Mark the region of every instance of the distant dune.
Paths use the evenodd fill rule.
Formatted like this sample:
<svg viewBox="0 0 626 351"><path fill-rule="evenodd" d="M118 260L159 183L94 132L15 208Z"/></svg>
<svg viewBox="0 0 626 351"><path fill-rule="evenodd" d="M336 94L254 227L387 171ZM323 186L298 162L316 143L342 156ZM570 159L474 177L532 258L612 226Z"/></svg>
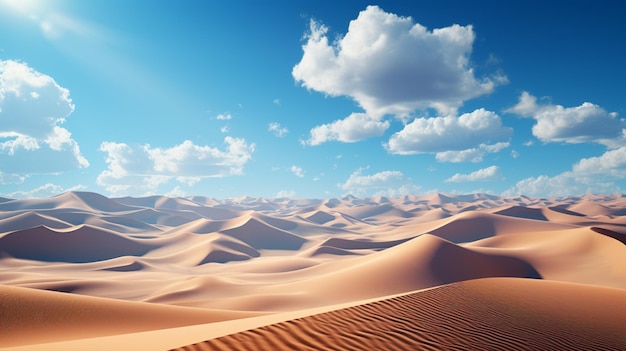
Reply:
<svg viewBox="0 0 626 351"><path fill-rule="evenodd" d="M523 197L507 198L481 194L460 195L434 194L420 196L323 199L269 199L245 197L221 200L204 197L173 198L158 196L142 198L108 198L95 193L72 192L46 199L0 200L0 347L17 350L132 349L164 350L178 348L187 350L244 349L252 344L259 349L496 349L509 350L626 349L626 197L619 195L596 195L543 199Z"/></svg>

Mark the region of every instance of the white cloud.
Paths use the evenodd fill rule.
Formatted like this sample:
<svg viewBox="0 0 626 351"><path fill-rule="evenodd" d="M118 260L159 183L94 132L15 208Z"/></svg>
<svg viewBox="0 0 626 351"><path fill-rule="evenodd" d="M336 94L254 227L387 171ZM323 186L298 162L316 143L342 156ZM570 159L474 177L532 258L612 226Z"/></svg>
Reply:
<svg viewBox="0 0 626 351"><path fill-rule="evenodd" d="M291 198L295 197L296 194L295 191L289 190L280 190L275 196L275 198Z"/></svg>
<svg viewBox="0 0 626 351"><path fill-rule="evenodd" d="M573 167L573 171L580 177L589 177L591 181L599 177L626 178L626 147L621 147L621 148L608 151L598 157L593 157L582 159L576 164Z"/></svg>
<svg viewBox="0 0 626 351"><path fill-rule="evenodd" d="M286 127L282 127L279 123L275 122L271 122L268 126L268 131L272 132L275 136L280 137L282 137L288 134L288 130Z"/></svg>
<svg viewBox="0 0 626 351"><path fill-rule="evenodd" d="M290 169L292 173L298 177L304 177L304 172L302 168L295 165L292 165Z"/></svg>
<svg viewBox="0 0 626 351"><path fill-rule="evenodd" d="M381 121L364 113L353 113L344 119L335 121L329 124L325 124L314 127L310 132L310 137L306 144L313 145L318 145L330 141L353 142L359 141L371 137L381 136L389 127L389 121Z"/></svg>
<svg viewBox="0 0 626 351"><path fill-rule="evenodd" d="M4 195L8 198L14 199L29 198L46 198L54 196L70 191L78 191L85 190L87 186L81 185L77 185L69 188L65 188L59 185L48 183L37 188L27 191L18 191Z"/></svg>
<svg viewBox="0 0 626 351"><path fill-rule="evenodd" d="M369 196L400 196L418 193L420 187L412 183L411 179L407 177L400 171L384 171L369 175L362 175L363 169L361 168L351 174L345 183L337 185L349 194L360 197Z"/></svg>
<svg viewBox="0 0 626 351"><path fill-rule="evenodd" d="M477 170L468 174L462 174L458 173L444 181L446 182L464 182L487 181L491 181L502 180L503 178L499 167L494 165L489 167Z"/></svg>
<svg viewBox="0 0 626 351"><path fill-rule="evenodd" d="M204 178L215 177L221 177L242 174L244 166L251 158L255 148L254 144L248 145L244 139L233 138L226 136L225 141L227 146L226 150L221 150L207 146L198 146L189 141L185 141L179 145L169 148L154 148L149 145L137 146L131 146L124 143L106 142L101 144L100 150L107 153L106 162L109 167L98 176L97 183L112 193L119 195L133 188L144 193L154 192L157 188L173 179L180 183L192 184Z"/></svg>
<svg viewBox="0 0 626 351"><path fill-rule="evenodd" d="M574 194L593 193L618 193L623 191L619 186L614 183L614 181L626 177L626 147L622 147L618 149L608 151L600 156L581 159L577 163L573 165L572 170L550 177L546 175L542 175L535 177L530 177L519 181L512 187L503 193L508 196L518 195L521 194L529 196L565 196Z"/></svg>
<svg viewBox="0 0 626 351"><path fill-rule="evenodd" d="M505 148L509 147L510 144L507 142L501 142L489 145L485 144L481 144L476 148L472 148L464 150L458 151L448 151L440 152L436 153L436 159L441 162L474 162L472 163L482 162L485 155L489 153L496 153L500 151Z"/></svg>
<svg viewBox="0 0 626 351"><path fill-rule="evenodd" d="M588 185L577 182L575 175L571 172L565 172L553 177L542 175L535 177L530 177L519 181L512 187L506 190L503 194L505 196L511 196L524 195L532 197L555 197L582 194L586 192L590 189Z"/></svg>
<svg viewBox="0 0 626 351"><path fill-rule="evenodd" d="M400 131L393 134L385 146L390 153L406 155L424 153L443 153L447 151L460 151L472 149L479 145L479 150L466 152L472 154L472 158L465 156L459 157L472 159L482 152L497 152L500 147L509 146L501 141L509 138L513 132L511 128L502 126L501 119L496 113L481 108L469 113L464 114L459 117L448 116L444 117L422 118L417 118L412 122L408 124ZM440 158L447 160L453 158L444 154Z"/></svg>
<svg viewBox="0 0 626 351"><path fill-rule="evenodd" d="M7 174L0 172L0 184L19 184L23 183L26 179L26 177L15 174Z"/></svg>
<svg viewBox="0 0 626 351"><path fill-rule="evenodd" d="M223 114L218 114L216 117L217 120L230 120L232 119L232 115L230 113L227 113Z"/></svg>
<svg viewBox="0 0 626 351"><path fill-rule="evenodd" d="M61 126L75 109L68 90L58 85L52 77L38 72L22 62L0 60L0 172L17 176L26 176L36 173L58 173L77 168L88 167L89 163L81 153L77 142L73 140L69 131Z"/></svg>
<svg viewBox="0 0 626 351"><path fill-rule="evenodd" d="M616 113L609 113L597 105L587 102L575 107L564 107L560 105L546 104L537 104L537 98L523 91L518 103L506 111L522 116L534 118L537 122L532 129L533 135L545 142L560 142L573 143L594 142L613 147L626 144L624 136L626 125L626 121L618 118Z"/></svg>
<svg viewBox="0 0 626 351"><path fill-rule="evenodd" d="M273 104L278 105L280 105L280 99L277 98L273 100Z"/></svg>
<svg viewBox="0 0 626 351"><path fill-rule="evenodd" d="M466 100L492 92L496 85L505 81L505 77L492 77L478 80L468 62L475 37L472 26L453 25L448 27L430 30L413 21L411 17L402 17L384 11L376 6L369 6L351 21L347 34L332 41L327 37L328 27L311 19L310 31L307 35L301 60L292 70L293 78L305 87L333 96L349 96L359 103L370 116L379 117L385 114L404 116L417 109L435 108L443 114L454 113Z"/></svg>

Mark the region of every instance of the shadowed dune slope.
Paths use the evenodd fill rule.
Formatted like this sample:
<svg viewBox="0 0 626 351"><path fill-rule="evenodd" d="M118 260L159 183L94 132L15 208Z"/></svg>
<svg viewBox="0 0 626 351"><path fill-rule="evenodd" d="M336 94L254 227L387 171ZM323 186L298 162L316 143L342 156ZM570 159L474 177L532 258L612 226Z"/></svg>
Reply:
<svg viewBox="0 0 626 351"><path fill-rule="evenodd" d="M99 261L127 255L141 256L151 250L152 246L113 232L89 226L84 225L63 231L58 231L42 226L13 232L0 237L0 254L5 254L12 257L32 260L80 263Z"/></svg>
<svg viewBox="0 0 626 351"><path fill-rule="evenodd" d="M317 299L324 298L335 303L386 296L464 280L491 277L517 277L540 278L538 272L527 262L521 259L496 253L481 253L460 246L432 235L426 234L406 242L380 252L356 258L352 261L343 263L344 268L318 275L307 280L276 286L276 290L285 291L304 291Z"/></svg>
<svg viewBox="0 0 626 351"><path fill-rule="evenodd" d="M626 350L626 291L622 290L583 285L526 279L502 278L490 278L463 282L366 304L288 321L230 335L175 349L180 351L225 350L435 350Z"/></svg>

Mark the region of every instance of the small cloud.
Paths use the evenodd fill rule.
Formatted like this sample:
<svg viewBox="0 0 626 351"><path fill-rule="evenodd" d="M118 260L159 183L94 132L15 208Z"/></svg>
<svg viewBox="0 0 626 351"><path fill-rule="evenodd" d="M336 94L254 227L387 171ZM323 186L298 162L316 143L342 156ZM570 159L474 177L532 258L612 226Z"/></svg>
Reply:
<svg viewBox="0 0 626 351"><path fill-rule="evenodd" d="M310 130L310 137L306 144L315 146L329 141L354 142L373 137L382 135L389 127L389 122L380 120L363 113L353 113L344 119L335 121L331 123L317 126Z"/></svg>
<svg viewBox="0 0 626 351"><path fill-rule="evenodd" d="M284 127L282 127L279 123L275 122L271 122L268 126L268 131L272 132L275 136L279 137L283 137L288 134L288 129Z"/></svg>
<svg viewBox="0 0 626 351"><path fill-rule="evenodd" d="M276 194L275 198L291 198L295 197L296 192L291 190L281 190Z"/></svg>
<svg viewBox="0 0 626 351"><path fill-rule="evenodd" d="M337 185L342 189L355 196L399 196L413 194L417 193L421 187L413 184L410 178L407 178L401 171L384 171L369 175L362 175L363 169L361 168L352 173L346 182Z"/></svg>
<svg viewBox="0 0 626 351"><path fill-rule="evenodd" d="M280 99L277 98L273 100L273 104L278 105L280 105Z"/></svg>
<svg viewBox="0 0 626 351"><path fill-rule="evenodd" d="M228 133L230 129L229 126L224 126L220 128L221 133Z"/></svg>
<svg viewBox="0 0 626 351"><path fill-rule="evenodd" d="M486 168L475 171L469 174L462 174L458 173L444 181L446 182L465 182L488 181L494 181L503 179L501 175L500 168L497 166L491 166Z"/></svg>
<svg viewBox="0 0 626 351"><path fill-rule="evenodd" d="M511 157L516 159L519 158L520 154L516 150L512 150L511 153Z"/></svg>
<svg viewBox="0 0 626 351"><path fill-rule="evenodd" d="M304 172L302 168L294 165L292 165L290 169L292 173L299 177L304 177Z"/></svg>
<svg viewBox="0 0 626 351"><path fill-rule="evenodd" d="M533 145L534 145L534 141L533 140L529 140L525 142L524 141L523 145L529 147Z"/></svg>
<svg viewBox="0 0 626 351"><path fill-rule="evenodd" d="M384 146L390 153L406 155L425 153L444 153L448 151L457 151L468 150L480 145L481 149L472 152L474 156L482 152L490 152L506 146L508 147L508 143L502 141L509 139L513 132L512 128L502 126L501 117L493 112L481 108L470 113L466 113L458 117L451 116L427 118L417 118L412 122L408 124L400 131L393 134ZM444 159L449 157L442 154ZM469 156L463 156L465 160Z"/></svg>
<svg viewBox="0 0 626 351"><path fill-rule="evenodd" d="M496 153L500 151L505 148L509 147L510 144L507 142L501 142L489 145L485 144L480 144L477 148L473 148L459 151L447 151L436 153L436 159L441 162L474 162L472 163L482 162L485 155L489 153Z"/></svg>
<svg viewBox="0 0 626 351"><path fill-rule="evenodd" d="M216 116L216 119L219 120L230 120L232 119L232 115L230 113L226 113L224 114L220 114Z"/></svg>

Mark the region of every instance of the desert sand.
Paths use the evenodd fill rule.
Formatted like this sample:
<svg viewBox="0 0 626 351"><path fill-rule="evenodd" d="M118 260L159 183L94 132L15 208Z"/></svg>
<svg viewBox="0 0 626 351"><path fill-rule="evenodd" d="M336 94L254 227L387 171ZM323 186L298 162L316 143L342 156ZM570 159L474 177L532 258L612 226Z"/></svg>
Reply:
<svg viewBox="0 0 626 351"><path fill-rule="evenodd" d="M575 349L626 349L626 197L619 195L590 195L542 199L524 197L506 198L482 194L460 195L436 194L390 198L289 199L184 197L108 198L95 193L70 192L52 198L19 200L0 199L0 348L11 350L219 350L244 349L257 350L496 349L570 350Z"/></svg>

